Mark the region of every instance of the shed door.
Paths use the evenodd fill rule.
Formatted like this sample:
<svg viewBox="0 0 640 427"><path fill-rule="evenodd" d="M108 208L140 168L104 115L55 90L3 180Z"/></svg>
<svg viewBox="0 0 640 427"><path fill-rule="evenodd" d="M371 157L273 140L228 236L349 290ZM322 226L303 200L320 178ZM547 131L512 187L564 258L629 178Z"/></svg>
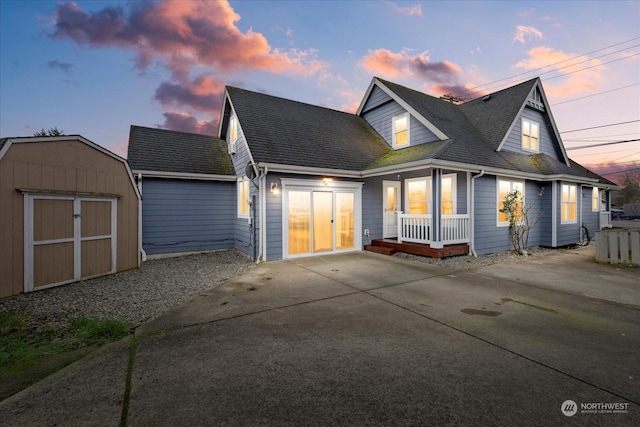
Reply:
<svg viewBox="0 0 640 427"><path fill-rule="evenodd" d="M25 250L24 291L28 292L64 284L83 279L114 272L116 268L116 199L25 194Z"/></svg>

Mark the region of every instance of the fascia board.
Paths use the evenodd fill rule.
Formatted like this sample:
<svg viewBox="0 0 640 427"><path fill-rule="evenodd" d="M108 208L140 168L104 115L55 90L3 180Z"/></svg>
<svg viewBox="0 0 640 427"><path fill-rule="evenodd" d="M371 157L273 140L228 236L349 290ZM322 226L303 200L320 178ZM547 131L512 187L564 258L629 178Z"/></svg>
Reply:
<svg viewBox="0 0 640 427"><path fill-rule="evenodd" d="M205 174L193 173L171 172L158 171L140 170L132 170L135 175L141 174L143 178L153 178L176 179L192 180L215 181L236 181L236 175L227 175Z"/></svg>
<svg viewBox="0 0 640 427"><path fill-rule="evenodd" d="M365 105L375 85L376 78L374 76L370 82L368 87L355 114L358 116L360 116Z"/></svg>
<svg viewBox="0 0 640 427"><path fill-rule="evenodd" d="M267 163L257 163L257 168L267 168L269 172L288 173L313 175L328 176L326 175L345 177L354 178L358 178L362 177L362 173L358 171L355 171L340 169L320 168L314 167Z"/></svg>
<svg viewBox="0 0 640 427"><path fill-rule="evenodd" d="M542 86L540 78L538 78L535 87L539 89L541 95L545 106L545 111L547 114L550 122L557 141L559 145L566 164L568 166L570 166L570 162L563 143L552 113L544 90Z"/></svg>

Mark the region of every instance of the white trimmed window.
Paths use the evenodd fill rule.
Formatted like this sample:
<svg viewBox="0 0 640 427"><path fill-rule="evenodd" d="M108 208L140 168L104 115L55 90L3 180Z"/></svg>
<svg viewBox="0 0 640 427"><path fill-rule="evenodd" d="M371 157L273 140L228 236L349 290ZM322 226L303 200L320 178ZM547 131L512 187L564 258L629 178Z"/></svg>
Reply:
<svg viewBox="0 0 640 427"><path fill-rule="evenodd" d="M407 179L405 184L406 206L407 213L412 214L432 214L432 181L431 177L423 177L419 178ZM444 215L452 215L456 213L457 191L457 182L455 173L442 176L441 213Z"/></svg>
<svg viewBox="0 0 640 427"><path fill-rule="evenodd" d="M229 154L235 154L236 148L236 142L238 138L239 134L239 129L237 117L234 115L230 117L229 126L228 149Z"/></svg>
<svg viewBox="0 0 640 427"><path fill-rule="evenodd" d="M536 122L523 118L522 121L522 149L526 151L539 152L539 126Z"/></svg>
<svg viewBox="0 0 640 427"><path fill-rule="evenodd" d="M499 178L497 180L497 226L500 227L509 226L509 222L507 214L500 211L504 208L504 201L508 194L513 191L518 190L522 196L524 203L524 182L520 180L515 180Z"/></svg>
<svg viewBox="0 0 640 427"><path fill-rule="evenodd" d="M562 184L561 207L561 223L565 224L577 222L577 189L575 184Z"/></svg>
<svg viewBox="0 0 640 427"><path fill-rule="evenodd" d="M599 212L600 210L600 195L599 190L597 187L593 187L592 190L592 212Z"/></svg>
<svg viewBox="0 0 640 427"><path fill-rule="evenodd" d="M238 182L238 189L237 193L238 201L238 217L243 218L249 218L249 208L250 186L250 180L246 176L239 179Z"/></svg>
<svg viewBox="0 0 640 427"><path fill-rule="evenodd" d="M410 116L408 112L403 114L396 116L392 118L392 144L394 148L402 148L410 145Z"/></svg>

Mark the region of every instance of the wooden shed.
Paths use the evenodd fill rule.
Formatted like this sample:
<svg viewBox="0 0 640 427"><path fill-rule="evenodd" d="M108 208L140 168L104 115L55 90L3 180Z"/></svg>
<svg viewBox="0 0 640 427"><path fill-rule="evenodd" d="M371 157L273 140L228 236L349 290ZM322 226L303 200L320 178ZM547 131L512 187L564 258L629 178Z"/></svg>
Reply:
<svg viewBox="0 0 640 427"><path fill-rule="evenodd" d="M0 298L69 283L93 277L138 268L140 263L139 222L140 196L126 160L80 136L11 138L0 139Z"/></svg>

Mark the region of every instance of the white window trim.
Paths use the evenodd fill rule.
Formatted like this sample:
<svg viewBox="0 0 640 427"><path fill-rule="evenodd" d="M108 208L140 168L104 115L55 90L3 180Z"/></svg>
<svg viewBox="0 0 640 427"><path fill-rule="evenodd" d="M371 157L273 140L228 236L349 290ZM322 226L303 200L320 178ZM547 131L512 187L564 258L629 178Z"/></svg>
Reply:
<svg viewBox="0 0 640 427"><path fill-rule="evenodd" d="M519 183L522 185L523 199L523 206L526 202L526 189L524 180L515 179L503 177L496 177L496 223L497 227L509 227L509 221L500 221L500 203L502 200L500 197L500 181L509 182L510 184L511 191L513 191L513 183Z"/></svg>
<svg viewBox="0 0 640 427"><path fill-rule="evenodd" d="M250 217L250 213L251 207L249 203L250 198L251 190L250 180L245 176L237 180L237 217L240 218L245 218L245 219ZM247 200L243 202L247 204L247 212L245 213L241 212L241 203L243 203L241 199L241 194L240 187L245 181L247 184Z"/></svg>
<svg viewBox="0 0 640 427"><path fill-rule="evenodd" d="M579 200L577 190L578 192L578 186L574 183L570 183L562 182L560 190L560 214L561 224L576 224L578 219L578 204ZM564 187L566 186L573 187L575 196L575 202L572 203L575 204L576 215L575 219L566 219L562 218L562 208L565 203L564 200ZM572 202L568 202L569 206Z"/></svg>
<svg viewBox="0 0 640 427"><path fill-rule="evenodd" d="M236 150L236 144L240 136L240 132L239 125L237 118L238 117L232 114L229 120L228 141L228 150L229 154L235 154ZM235 133L235 137L232 137L232 133L236 132Z"/></svg>
<svg viewBox="0 0 640 427"><path fill-rule="evenodd" d="M592 203L591 201L592 212L599 212L600 210L601 203L600 198L600 192L598 187L593 187L592 190Z"/></svg>
<svg viewBox="0 0 640 427"><path fill-rule="evenodd" d="M405 179L404 184L404 212L408 214L409 212L409 189L408 187L410 182L423 181L423 179L426 183L427 195L427 215L433 215L433 203L432 180L432 176L427 176L425 177L420 177ZM447 178L452 178L452 194L453 208L454 216L457 211L457 174L453 173L451 174L442 175L442 179Z"/></svg>
<svg viewBox="0 0 640 427"><path fill-rule="evenodd" d="M283 199L282 210L283 225L282 226L282 259L291 259L304 257L325 255L332 253L352 252L362 250L362 192L363 182L339 181L332 181L326 184L320 180L314 180L281 178ZM354 217L354 223L355 237L353 249L344 249L338 250L334 249L330 252L309 252L301 254L289 255L288 238L289 219L288 190L311 191L324 191L333 193L334 197L336 193L345 192L351 192L355 194ZM334 247L335 245L335 234L334 236Z"/></svg>
<svg viewBox="0 0 640 427"><path fill-rule="evenodd" d="M522 117L521 122L521 147L523 151L535 153L540 153L540 126L538 122ZM527 148L524 144L524 124L525 122L529 123L530 130L534 124L537 128L537 149ZM531 135L528 135L529 141L529 145L531 145Z"/></svg>
<svg viewBox="0 0 640 427"><path fill-rule="evenodd" d="M398 149L405 148L411 146L411 134L410 130L411 126L411 117L409 113L410 112L407 112L397 115L392 118L391 128L392 138L392 145L394 149ZM407 143L403 145L399 146L396 143L395 122L400 119L405 117L407 118Z"/></svg>

